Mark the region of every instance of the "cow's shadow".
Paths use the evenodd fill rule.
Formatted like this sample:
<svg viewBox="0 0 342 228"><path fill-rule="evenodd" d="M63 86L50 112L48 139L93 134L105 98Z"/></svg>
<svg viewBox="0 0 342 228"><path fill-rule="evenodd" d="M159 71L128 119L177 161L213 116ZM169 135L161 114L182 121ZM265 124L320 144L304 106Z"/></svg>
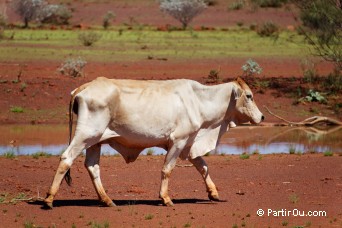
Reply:
<svg viewBox="0 0 342 228"><path fill-rule="evenodd" d="M93 199L76 199L74 200L54 200L53 205L54 208L61 207L81 206L92 207L98 207L105 206L101 204L99 200ZM113 202L118 206L122 206L143 205L158 206L162 206L162 201L160 200L114 200ZM213 204L218 203L210 200L202 199L190 198L192 199L173 199L173 202L175 205L180 204ZM49 209L44 203L44 202L40 200L38 201L28 202L28 204L35 205L40 205L42 209ZM218 202L227 202L222 200Z"/></svg>

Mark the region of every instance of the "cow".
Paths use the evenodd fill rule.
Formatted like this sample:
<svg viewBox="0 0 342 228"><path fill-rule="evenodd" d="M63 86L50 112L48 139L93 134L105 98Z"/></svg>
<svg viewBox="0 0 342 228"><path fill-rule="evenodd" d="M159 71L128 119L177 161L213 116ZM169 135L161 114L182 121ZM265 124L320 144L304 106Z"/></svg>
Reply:
<svg viewBox="0 0 342 228"><path fill-rule="evenodd" d="M251 122L253 124L259 124L265 118L256 105L251 91L247 84L239 77L235 81L216 85L207 86L195 81L184 79L159 81L155 80L144 81L111 79L100 77L75 89L71 94L71 99L69 107L69 146L61 156L60 161L51 186L44 201L49 208L53 208L53 200L64 177L69 185L71 181L70 168L74 160L86 149L85 166L89 173L100 201L108 206L115 206L114 202L108 197L101 182L99 165L101 144L108 144L114 149L121 154L127 163L134 162L144 149L155 146L163 148L167 151L161 173L160 197L164 205L172 207L173 203L168 194L168 184L171 172L176 164L177 158L188 159L203 177L210 200L219 201L218 191L208 172L208 167L202 156L215 149L219 142L220 138L229 128L241 123ZM73 111L78 117L74 137L72 138Z"/></svg>

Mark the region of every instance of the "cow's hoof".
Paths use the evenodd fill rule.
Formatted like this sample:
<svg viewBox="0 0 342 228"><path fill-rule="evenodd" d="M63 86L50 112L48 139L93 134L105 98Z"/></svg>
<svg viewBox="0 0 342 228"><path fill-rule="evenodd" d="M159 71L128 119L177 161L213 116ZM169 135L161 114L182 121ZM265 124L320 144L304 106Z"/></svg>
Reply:
<svg viewBox="0 0 342 228"><path fill-rule="evenodd" d="M117 205L113 202L109 203L106 205L109 207L115 207Z"/></svg>
<svg viewBox="0 0 342 228"><path fill-rule="evenodd" d="M108 207L115 207L116 205L112 200L104 201L100 200L102 205Z"/></svg>
<svg viewBox="0 0 342 228"><path fill-rule="evenodd" d="M208 198L212 201L220 201L219 196L217 195L208 194Z"/></svg>
<svg viewBox="0 0 342 228"><path fill-rule="evenodd" d="M163 204L168 207L173 207L174 205L175 204L171 201L169 201Z"/></svg>
<svg viewBox="0 0 342 228"><path fill-rule="evenodd" d="M44 201L45 208L48 209L53 209L53 203L51 202Z"/></svg>

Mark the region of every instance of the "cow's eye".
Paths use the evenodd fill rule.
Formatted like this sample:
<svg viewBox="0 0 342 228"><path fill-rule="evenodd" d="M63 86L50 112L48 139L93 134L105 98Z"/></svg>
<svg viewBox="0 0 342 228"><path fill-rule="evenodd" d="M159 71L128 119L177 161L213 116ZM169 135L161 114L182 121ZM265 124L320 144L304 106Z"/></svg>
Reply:
<svg viewBox="0 0 342 228"><path fill-rule="evenodd" d="M246 96L248 99L252 99L252 95L251 94L247 94Z"/></svg>

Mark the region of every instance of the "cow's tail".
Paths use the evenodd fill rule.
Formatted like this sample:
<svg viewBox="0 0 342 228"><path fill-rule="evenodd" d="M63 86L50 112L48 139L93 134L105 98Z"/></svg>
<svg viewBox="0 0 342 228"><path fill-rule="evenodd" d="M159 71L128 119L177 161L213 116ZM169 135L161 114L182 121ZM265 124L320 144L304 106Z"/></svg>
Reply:
<svg viewBox="0 0 342 228"><path fill-rule="evenodd" d="M75 103L75 99L76 95L85 87L81 88L80 86L79 88L75 90L71 93L71 97L69 105L69 145L71 144L72 136L73 117L73 113L74 111L77 115L78 110L78 102ZM68 185L71 186L72 180L70 170L70 168L69 168L64 177L65 180ZM77 107L74 107L74 105L77 106Z"/></svg>

